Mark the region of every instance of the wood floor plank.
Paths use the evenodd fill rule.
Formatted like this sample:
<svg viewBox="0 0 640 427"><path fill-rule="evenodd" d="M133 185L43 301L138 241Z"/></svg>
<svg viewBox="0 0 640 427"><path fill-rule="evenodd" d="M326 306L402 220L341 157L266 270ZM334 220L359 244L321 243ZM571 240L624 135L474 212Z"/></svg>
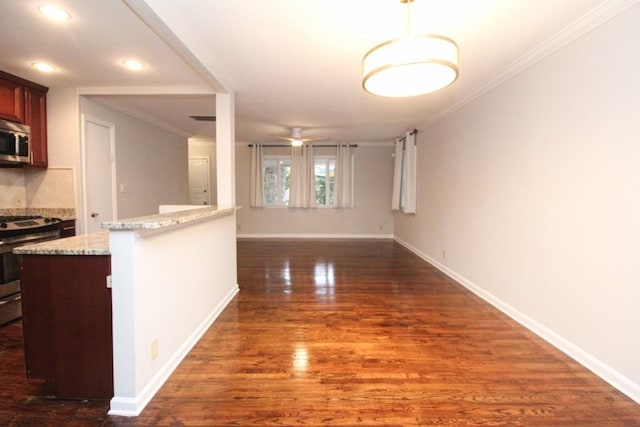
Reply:
<svg viewBox="0 0 640 427"><path fill-rule="evenodd" d="M392 241L352 241L243 240L238 242L238 280L241 291L137 418L106 417L108 402L48 401L38 396L42 386L25 381L22 371L19 322L2 329L0 421L8 425L56 425L179 426L305 426L522 425L545 426L640 426L640 407L581 366L420 259Z"/></svg>

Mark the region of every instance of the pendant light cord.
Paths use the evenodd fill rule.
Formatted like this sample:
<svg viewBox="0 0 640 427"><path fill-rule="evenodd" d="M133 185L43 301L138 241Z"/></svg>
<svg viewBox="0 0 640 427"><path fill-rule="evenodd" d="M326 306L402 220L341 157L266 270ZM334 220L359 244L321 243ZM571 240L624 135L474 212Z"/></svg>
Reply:
<svg viewBox="0 0 640 427"><path fill-rule="evenodd" d="M407 36L410 36L411 32L411 28L410 5L412 2L412 0L408 0L407 3Z"/></svg>

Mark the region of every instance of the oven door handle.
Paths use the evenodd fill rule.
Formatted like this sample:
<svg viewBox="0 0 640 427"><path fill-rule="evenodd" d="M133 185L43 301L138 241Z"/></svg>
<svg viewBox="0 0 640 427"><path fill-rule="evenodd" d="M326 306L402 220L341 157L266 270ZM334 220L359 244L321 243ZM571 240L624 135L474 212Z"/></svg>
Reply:
<svg viewBox="0 0 640 427"><path fill-rule="evenodd" d="M23 245L30 243L36 243L40 241L46 241L55 239L59 237L59 231L54 231L46 232L35 234L29 235L22 238L2 241L0 241L0 246L15 247Z"/></svg>
<svg viewBox="0 0 640 427"><path fill-rule="evenodd" d="M26 238L17 242L13 242L21 245L27 243L35 242L49 237L47 236L38 236L40 237L33 236L35 237Z"/></svg>

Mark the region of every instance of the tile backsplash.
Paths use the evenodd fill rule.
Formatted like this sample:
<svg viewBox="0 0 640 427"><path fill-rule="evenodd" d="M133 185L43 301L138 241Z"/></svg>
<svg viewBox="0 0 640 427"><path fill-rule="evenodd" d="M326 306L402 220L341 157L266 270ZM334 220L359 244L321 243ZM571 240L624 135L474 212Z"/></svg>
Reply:
<svg viewBox="0 0 640 427"><path fill-rule="evenodd" d="M0 170L0 208L21 208L26 207L26 199L25 176L24 169L2 168Z"/></svg>
<svg viewBox="0 0 640 427"><path fill-rule="evenodd" d="M74 193L74 171L70 168L50 168L45 170L25 169L0 169L0 209L31 208L54 208L71 209L75 208Z"/></svg>
<svg viewBox="0 0 640 427"><path fill-rule="evenodd" d="M25 176L26 202L26 206L30 208L74 208L74 178L72 169L64 168L50 168L46 170L26 171Z"/></svg>

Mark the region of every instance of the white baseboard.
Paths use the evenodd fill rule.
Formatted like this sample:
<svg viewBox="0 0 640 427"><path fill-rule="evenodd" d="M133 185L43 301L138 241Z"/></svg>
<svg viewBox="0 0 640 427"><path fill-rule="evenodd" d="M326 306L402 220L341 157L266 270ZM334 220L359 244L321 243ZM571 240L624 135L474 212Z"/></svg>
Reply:
<svg viewBox="0 0 640 427"><path fill-rule="evenodd" d="M588 369L637 403L640 403L640 384L636 383L563 337L515 308L494 295L486 291L469 280L455 272L439 262L398 237L394 237L394 240L459 283L466 288L520 324L551 344Z"/></svg>
<svg viewBox="0 0 640 427"><path fill-rule="evenodd" d="M110 406L109 415L131 416L138 416L182 361L222 312L239 291L239 287L237 283L223 298L219 303L192 333L178 350L169 359L165 364L149 381L141 391L135 398L127 397L120 397L116 396L111 399Z"/></svg>
<svg viewBox="0 0 640 427"><path fill-rule="evenodd" d="M390 234L283 234L279 233L273 234L268 234L237 234L237 238L243 239L392 239L395 237Z"/></svg>

